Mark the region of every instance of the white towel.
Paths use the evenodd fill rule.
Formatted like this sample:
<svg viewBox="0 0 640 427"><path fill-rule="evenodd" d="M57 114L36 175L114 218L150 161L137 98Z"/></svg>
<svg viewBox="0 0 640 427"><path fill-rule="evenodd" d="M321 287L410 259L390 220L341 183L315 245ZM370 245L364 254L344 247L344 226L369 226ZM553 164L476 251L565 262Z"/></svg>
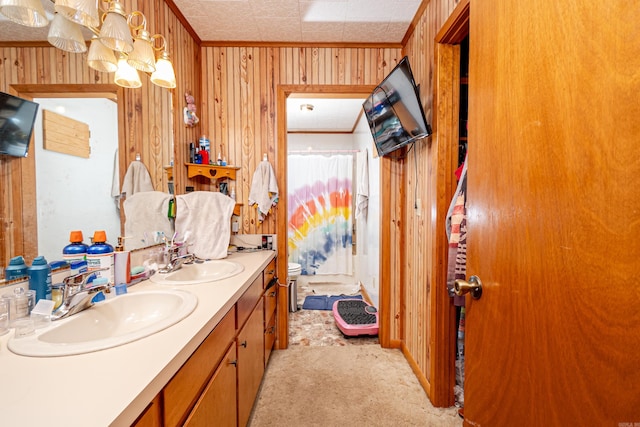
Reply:
<svg viewBox="0 0 640 427"><path fill-rule="evenodd" d="M140 192L155 191L148 170L142 162L135 160L137 161L132 161L126 173L123 181L121 193L126 197L128 197L136 193Z"/></svg>
<svg viewBox="0 0 640 427"><path fill-rule="evenodd" d="M125 215L125 237L127 237L125 244L127 250L131 250L148 246L155 243L153 236L160 232L169 237L173 235L173 226L172 222L168 217L168 211L169 201L172 197L169 193L150 191L146 192L137 193L126 198L123 204Z"/></svg>
<svg viewBox="0 0 640 427"><path fill-rule="evenodd" d="M272 167L268 160L263 160L256 169L253 176L250 193L248 199L249 205L257 205L259 220L261 223L274 205L275 206L278 200L278 187L276 177Z"/></svg>
<svg viewBox="0 0 640 427"><path fill-rule="evenodd" d="M189 253L195 254L198 258L207 259L219 259L227 257L231 233L231 218L235 205L235 201L221 192L198 191L177 196L175 227L178 239L189 236L187 243Z"/></svg>
<svg viewBox="0 0 640 427"><path fill-rule="evenodd" d="M117 210L120 210L120 199L121 195L120 186L119 174L118 159L118 149L116 148L114 156L114 164L112 182L111 196L114 198L115 205Z"/></svg>
<svg viewBox="0 0 640 427"><path fill-rule="evenodd" d="M358 181L356 197L356 213L355 217L358 218L362 217L365 221L367 219L369 192L369 180L368 157L368 150L365 150L362 159L362 163L359 180Z"/></svg>

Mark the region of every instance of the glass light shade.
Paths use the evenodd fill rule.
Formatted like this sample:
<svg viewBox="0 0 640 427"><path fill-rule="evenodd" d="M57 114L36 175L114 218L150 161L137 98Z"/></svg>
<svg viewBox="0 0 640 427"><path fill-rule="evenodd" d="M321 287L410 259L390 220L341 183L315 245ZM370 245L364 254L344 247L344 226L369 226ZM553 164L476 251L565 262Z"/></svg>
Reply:
<svg viewBox="0 0 640 427"><path fill-rule="evenodd" d="M152 74L150 79L152 83L158 86L166 88L176 88L176 82L175 73L172 64L166 51L163 51L159 58L157 59L156 64L156 71Z"/></svg>
<svg viewBox="0 0 640 427"><path fill-rule="evenodd" d="M81 28L78 24L70 21L57 12L50 26L48 36L48 41L54 46L62 50L75 53L82 53L87 51L87 46L82 33Z"/></svg>
<svg viewBox="0 0 640 427"><path fill-rule="evenodd" d="M156 71L155 60L155 54L149 38L149 33L142 29L139 35L134 42L134 49L128 56L127 63L136 69L141 71L150 73Z"/></svg>
<svg viewBox="0 0 640 427"><path fill-rule="evenodd" d="M129 65L125 57L121 56L118 61L118 68L115 75L114 82L118 85L127 88L137 88L142 85L140 79L139 75L137 70Z"/></svg>
<svg viewBox="0 0 640 427"><path fill-rule="evenodd" d="M126 15L121 4L116 1L111 3L109 11L106 15L102 24L99 37L101 42L109 48L118 52L129 53L133 50L133 38L129 26L125 17Z"/></svg>
<svg viewBox="0 0 640 427"><path fill-rule="evenodd" d="M55 0L55 10L70 20L86 27L92 27L97 28L100 23L98 12L98 0Z"/></svg>
<svg viewBox="0 0 640 427"><path fill-rule="evenodd" d="M94 36L92 39L89 49L87 61L89 66L94 69L101 72L116 72L118 65L114 52L108 48L103 44Z"/></svg>
<svg viewBox="0 0 640 427"><path fill-rule="evenodd" d="M0 0L0 13L13 22L23 25L33 27L43 27L48 26L49 22L46 16L41 0Z"/></svg>

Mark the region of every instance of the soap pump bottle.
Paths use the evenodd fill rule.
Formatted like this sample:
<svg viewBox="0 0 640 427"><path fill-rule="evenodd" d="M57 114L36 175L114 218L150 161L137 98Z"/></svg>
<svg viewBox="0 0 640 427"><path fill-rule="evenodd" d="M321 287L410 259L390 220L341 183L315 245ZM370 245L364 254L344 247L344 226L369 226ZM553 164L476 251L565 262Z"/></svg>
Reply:
<svg viewBox="0 0 640 427"><path fill-rule="evenodd" d="M88 271L95 271L98 278L99 277L106 277L109 283L113 285L114 279L114 250L113 246L107 243L106 233L104 230L94 231L93 244L87 249L87 267ZM106 268L108 270L101 271L96 271L102 268Z"/></svg>
<svg viewBox="0 0 640 427"><path fill-rule="evenodd" d="M125 237L119 236L118 238L118 242L115 248L114 257L114 269L115 281L114 285L127 284L131 282L130 253L130 252L124 250L124 241Z"/></svg>

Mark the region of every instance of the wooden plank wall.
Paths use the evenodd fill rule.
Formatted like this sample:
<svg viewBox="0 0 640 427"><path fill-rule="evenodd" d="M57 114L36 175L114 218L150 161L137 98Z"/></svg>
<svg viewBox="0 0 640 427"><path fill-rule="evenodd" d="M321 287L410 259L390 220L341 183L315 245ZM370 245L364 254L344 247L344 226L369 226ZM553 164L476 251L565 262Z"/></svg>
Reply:
<svg viewBox="0 0 640 427"><path fill-rule="evenodd" d="M211 146L226 153L227 161L240 167L236 182L236 193L238 202L243 203L241 227L241 233L276 233L276 214L269 215L264 223L259 224L255 208L246 206L253 173L265 153L275 170L279 180L285 179L286 175L277 162L277 154L284 141L277 141L276 116L276 99L278 85L377 85L397 63L402 58L400 48L337 47L220 46L204 46L202 52L203 98L198 103L201 114L200 132L210 136ZM188 147L186 142L180 145L175 157L186 159ZM208 180L198 180L199 189L216 188ZM281 196L281 202L276 209L283 205Z"/></svg>
<svg viewBox="0 0 640 427"><path fill-rule="evenodd" d="M147 28L152 34L161 33L166 37L168 50L175 68L178 87L173 90L164 89L151 84L147 75L141 74L143 86L138 89L125 89L124 141L120 141L120 177L138 153L150 172L156 190L167 191L167 180L162 166L169 164L173 158L172 142L195 138L197 131L183 126L182 109L184 105L184 92L190 90L199 96L200 86L199 48L198 44L163 0L139 1L124 1L126 11L141 10L147 18ZM86 65L86 54L71 54L49 46L47 42L43 42L41 47L0 45L0 91L8 92L13 84L98 84L113 83L113 75L94 71ZM22 227L25 222L34 221L31 217L23 218L24 213L33 207L33 195L23 194L22 179L35 180L32 154L26 159L0 156L0 265L5 265L13 254L23 254L29 261L37 255L31 250L25 250L25 242ZM27 239L33 241L37 236L29 235Z"/></svg>
<svg viewBox="0 0 640 427"><path fill-rule="evenodd" d="M460 0L432 0L423 2L421 14L414 21L414 31L404 42L403 51L409 58L416 82L420 85L421 100L428 120L432 123L434 132L429 140L416 143L413 150L402 164L393 164L392 167L403 168L403 181L400 187L405 189L403 196L403 204L406 208L402 216L404 240L399 242L402 249L402 274L398 294L398 304L394 306L401 320L402 328L401 340L404 353L434 403L442 404L442 397L435 398L432 388L434 340L434 299L433 286L446 286L446 260L438 250L443 243L442 238L445 234L444 219L451 195L443 196L440 190L443 184L442 173L452 168L439 154L437 125L433 109L434 79L435 36L457 5ZM420 199L421 209L415 209L416 199Z"/></svg>

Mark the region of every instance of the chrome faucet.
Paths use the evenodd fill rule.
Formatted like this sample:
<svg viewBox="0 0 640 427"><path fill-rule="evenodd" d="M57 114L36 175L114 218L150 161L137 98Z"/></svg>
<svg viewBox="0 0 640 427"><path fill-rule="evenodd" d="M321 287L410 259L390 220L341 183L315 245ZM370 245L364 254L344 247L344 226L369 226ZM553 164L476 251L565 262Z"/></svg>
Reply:
<svg viewBox="0 0 640 427"><path fill-rule="evenodd" d="M51 316L51 320L53 321L68 317L72 315L80 312L92 306L92 300L97 293L110 290L111 286L108 284L92 286L88 281L92 276L95 278L95 272L109 269L107 268L102 268L93 271L89 271L66 277L63 281L64 286L63 293L63 300L59 308L54 311Z"/></svg>
<svg viewBox="0 0 640 427"><path fill-rule="evenodd" d="M195 261L195 254L187 254L179 256L177 251L169 251L170 259L164 268L159 269L158 272L162 274L165 274L176 271L181 268L183 264L189 264Z"/></svg>

